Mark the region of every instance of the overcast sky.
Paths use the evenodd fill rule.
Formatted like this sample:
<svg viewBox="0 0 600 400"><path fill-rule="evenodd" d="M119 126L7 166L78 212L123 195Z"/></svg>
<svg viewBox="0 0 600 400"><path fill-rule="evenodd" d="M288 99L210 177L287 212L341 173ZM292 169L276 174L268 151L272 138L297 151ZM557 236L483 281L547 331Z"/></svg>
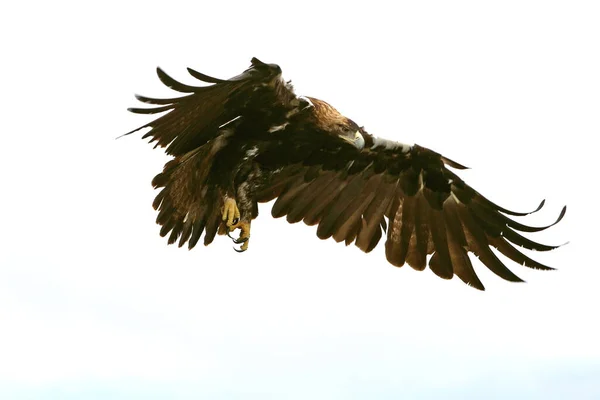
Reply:
<svg viewBox="0 0 600 400"><path fill-rule="evenodd" d="M0 17L2 137L0 147L2 229L0 233L0 399L210 399L515 398L600 398L600 354L598 318L600 266L598 258L597 139L600 129L600 14L595 1L448 1L332 3L306 0L292 3L275 2L137 1L92 5L85 2L22 2L4 6ZM392 267L386 262L382 245L366 256L356 248L317 239L313 228L270 218L270 205L262 205L248 253L234 253L230 240L219 236L211 246L187 250L165 245L151 206L155 193L149 182L169 158L137 137L114 138L150 120L125 110L136 105L133 93L155 96L171 95L155 76L155 66L188 83L185 66L225 79L244 71L252 56L280 65L299 93L324 99L377 136L427 146L471 168L460 176L490 199L510 209L530 211L545 197L547 207L522 221L534 225L552 222L566 203L569 207L565 219L557 227L530 237L549 244L571 243L552 252L533 256L559 270L546 273L508 264L527 284L512 284L499 279L474 259L475 268L488 291L479 293L456 278L445 282L431 272Z"/></svg>

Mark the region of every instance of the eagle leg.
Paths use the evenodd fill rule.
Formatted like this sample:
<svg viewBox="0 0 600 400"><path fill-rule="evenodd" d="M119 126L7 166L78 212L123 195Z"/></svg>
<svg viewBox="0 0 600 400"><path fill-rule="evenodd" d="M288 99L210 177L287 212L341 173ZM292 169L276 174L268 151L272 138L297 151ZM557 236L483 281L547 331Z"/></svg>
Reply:
<svg viewBox="0 0 600 400"><path fill-rule="evenodd" d="M225 233L232 239L235 244L242 244L239 250L235 249L235 250L242 253L248 249L248 243L250 236L250 222L242 221L240 219L240 212L237 206L236 200L232 198L226 198L224 204L222 212L222 219L225 224L224 229L220 229L220 233ZM230 233L239 228L241 232L238 238L233 238ZM220 228L224 228L222 224Z"/></svg>
<svg viewBox="0 0 600 400"><path fill-rule="evenodd" d="M235 230L232 227L238 223L240 218L240 212L237 206L235 199L231 198L226 198L223 206L222 213L222 219L226 224L228 231Z"/></svg>

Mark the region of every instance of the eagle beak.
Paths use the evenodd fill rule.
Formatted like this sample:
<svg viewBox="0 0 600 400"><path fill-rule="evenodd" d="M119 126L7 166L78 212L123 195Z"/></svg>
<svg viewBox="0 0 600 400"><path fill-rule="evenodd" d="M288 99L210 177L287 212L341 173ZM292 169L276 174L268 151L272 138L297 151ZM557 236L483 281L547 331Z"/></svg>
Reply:
<svg viewBox="0 0 600 400"><path fill-rule="evenodd" d="M340 134L340 138L341 138L354 146L358 149L361 150L363 149L365 145L365 141L363 135L359 132L361 131L356 131L353 137L341 136Z"/></svg>

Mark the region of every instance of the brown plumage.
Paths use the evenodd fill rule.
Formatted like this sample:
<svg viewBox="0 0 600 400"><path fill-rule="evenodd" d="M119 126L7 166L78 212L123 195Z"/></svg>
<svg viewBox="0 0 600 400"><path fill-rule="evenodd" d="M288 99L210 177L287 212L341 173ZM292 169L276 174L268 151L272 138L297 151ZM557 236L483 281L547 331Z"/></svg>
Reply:
<svg viewBox="0 0 600 400"><path fill-rule="evenodd" d="M312 97L308 97L314 107L313 112L315 123L322 130L329 132L334 131L343 127L355 125L353 121L343 115L336 109L326 102Z"/></svg>
<svg viewBox="0 0 600 400"><path fill-rule="evenodd" d="M522 281L497 258L491 247L515 262L536 269L551 269L518 251L513 245L539 251L547 251L557 247L540 244L522 236L518 232L538 232L555 224L564 217L565 207L554 224L543 227L528 227L508 217L528 214L509 211L491 202L461 180L449 167L461 170L465 167L435 152L417 145L411 146L374 137L323 100L296 96L290 83L283 80L278 66L253 59L251 67L237 77L222 81L189 69L191 76L211 85L205 86L190 86L176 81L158 68L159 79L168 86L187 95L170 99L159 99L137 96L140 101L157 106L149 109L130 109L135 113L150 114L168 111L141 128L152 128L144 135L175 157L153 181L154 186L161 189L153 204L158 211L157 223L162 226L160 234L168 237L168 241L193 248L204 234L204 244L212 243L217 233L241 229L241 237L235 240L245 250L248 246L250 222L258 216L258 203L276 199L271 211L274 217L286 217L291 224L301 221L309 225L317 225L317 236L322 239L332 238L338 242L353 243L365 252L373 251L385 233L385 255L391 264L400 267L406 263L418 271L428 267L439 277L449 279L456 275L464 282L479 289L484 289L468 256L469 251L500 278L515 282Z"/></svg>

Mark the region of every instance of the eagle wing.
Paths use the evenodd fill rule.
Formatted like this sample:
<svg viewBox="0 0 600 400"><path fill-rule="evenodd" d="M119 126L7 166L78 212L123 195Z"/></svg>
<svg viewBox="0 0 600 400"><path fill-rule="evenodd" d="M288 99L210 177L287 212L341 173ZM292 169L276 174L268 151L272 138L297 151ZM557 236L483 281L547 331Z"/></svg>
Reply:
<svg viewBox="0 0 600 400"><path fill-rule="evenodd" d="M223 80L206 75L190 68L186 69L194 78L212 85L204 86L191 86L177 81L165 73L161 68L157 68L157 74L162 83L174 90L186 94L181 97L160 99L137 95L139 101L155 106L148 108L128 108L131 112L141 114L167 113L144 125L125 134L125 136L145 128L152 128L142 138L151 138L149 142L156 142L156 146L166 147L166 154L179 156L203 145L218 135L222 126L239 117L266 113L271 114L276 111L277 106L283 110L296 98L292 90L280 81L281 68L274 64L266 64L253 57L251 67L239 75L227 80Z"/></svg>
<svg viewBox="0 0 600 400"><path fill-rule="evenodd" d="M151 128L142 138L151 137L150 142L156 142L156 146L165 147L168 154L175 156L152 181L153 187L161 189L153 203L153 207L159 211L156 222L162 226L160 232L161 236L168 236L169 245L177 241L180 247L187 242L190 249L195 246L204 232L204 245L212 243L221 223L221 210L226 192L210 175L218 153L224 148L231 133L226 128L229 124L236 125L245 119L255 122L265 120L276 121L278 117L284 116L290 107L296 106L297 99L290 85L281 81L281 69L276 64L266 64L253 57L250 68L239 75L227 80L217 79L188 68L188 72L195 78L211 85L205 86L191 86L177 81L158 68L157 73L160 80L167 86L186 95L178 98L159 99L136 95L138 100L156 107L148 108L130 108L129 111L140 114L167 113L126 134L130 134L144 128Z"/></svg>
<svg viewBox="0 0 600 400"><path fill-rule="evenodd" d="M554 224L543 227L530 227L517 222L506 215L521 216L529 214L512 212L493 203L469 186L447 167L465 168L435 152L417 145L392 149L372 147L360 150L339 140L305 151L300 160L282 168L276 154L268 152L256 160L266 167L278 171L258 192L258 201L269 201L277 197L271 213L275 218L286 216L289 223L303 221L309 225L318 225L317 236L322 239L333 237L337 242L353 243L365 252L371 252L386 232L385 251L387 260L396 267L407 263L416 270L424 270L429 256L428 265L435 274L447 280L456 275L464 282L480 290L485 290L473 268L468 253L473 253L495 274L506 280L515 282L522 281L500 261L491 249L492 246L514 262L536 269L551 269L520 252L514 245L532 250L545 251L556 248L529 240L517 232L537 232L556 224L565 214L566 206Z"/></svg>

